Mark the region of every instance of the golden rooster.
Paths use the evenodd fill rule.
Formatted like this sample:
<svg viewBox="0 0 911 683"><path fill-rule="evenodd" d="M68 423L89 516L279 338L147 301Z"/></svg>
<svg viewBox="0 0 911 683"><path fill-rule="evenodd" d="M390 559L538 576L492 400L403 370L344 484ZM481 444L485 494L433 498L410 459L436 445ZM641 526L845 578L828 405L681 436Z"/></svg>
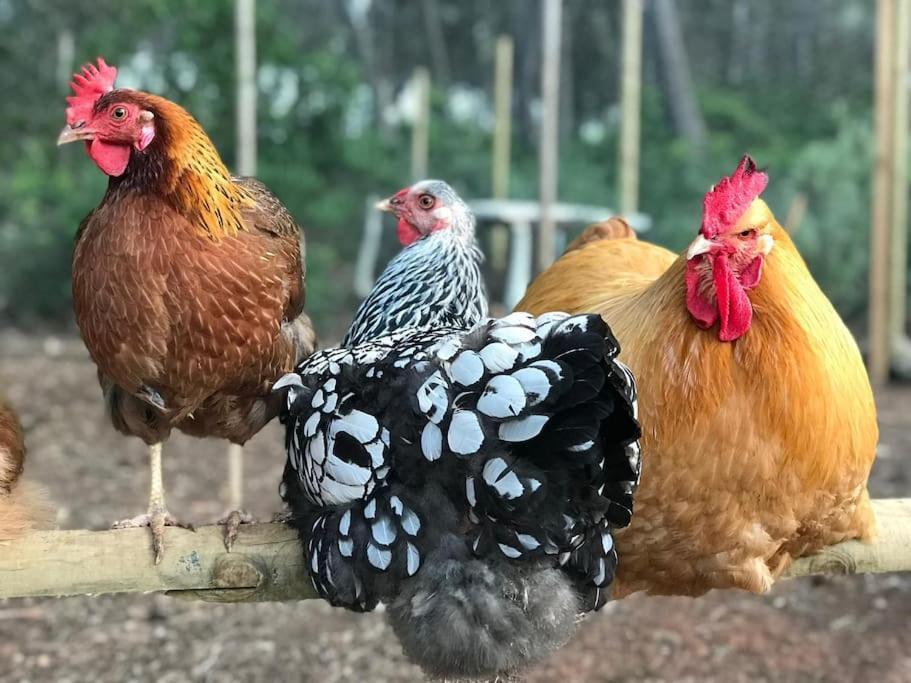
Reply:
<svg viewBox="0 0 911 683"><path fill-rule="evenodd" d="M110 415L117 430L142 438L149 446L152 475L148 513L119 525L150 525L156 562L160 561L164 526L177 523L165 506L161 472L161 446L173 428L195 436L221 437L240 447L278 413L280 397L271 394L271 384L315 349L315 335L304 308L304 260L300 228L279 200L254 178L233 178L199 123L179 105L149 93L113 88L117 70L99 59L98 67L88 66L71 83L75 96L68 98L67 123L57 143L84 141L90 159L110 178L106 195L79 227L73 261L73 290L76 321L98 371ZM232 449L232 509L239 507L240 450ZM243 516L236 512L228 517L228 546Z"/></svg>
<svg viewBox="0 0 911 683"><path fill-rule="evenodd" d="M713 588L736 588L764 592L795 558L848 538L871 539L875 524L866 486L878 439L874 398L855 340L811 275L792 242L760 197L768 178L745 156L733 175L724 179L705 196L702 229L684 254L677 257L667 250L631 238L592 240L565 254L533 283L516 309L536 313L552 310L601 313L623 346L621 357L640 381L639 401L644 465L633 524L618 534L619 569L613 592L615 598L634 593L699 595Z"/></svg>

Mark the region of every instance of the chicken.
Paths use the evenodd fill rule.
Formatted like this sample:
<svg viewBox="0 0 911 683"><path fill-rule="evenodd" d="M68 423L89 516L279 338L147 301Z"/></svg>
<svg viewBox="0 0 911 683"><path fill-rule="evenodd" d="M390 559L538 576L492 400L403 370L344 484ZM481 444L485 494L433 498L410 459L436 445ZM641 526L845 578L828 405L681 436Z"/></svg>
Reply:
<svg viewBox="0 0 911 683"><path fill-rule="evenodd" d="M621 357L639 379L643 451L647 454L634 522L617 539L621 563L612 593L618 598L633 592L698 595L716 587L764 592L795 558L847 539L871 539L875 521L866 488L878 438L874 399L861 357L852 336L814 280L792 242L760 197L768 178L746 156L731 177L723 179L705 197L701 232L680 258L663 249L630 238L594 241L563 256L531 284L517 308L535 313L553 309L601 313L625 348Z"/></svg>
<svg viewBox="0 0 911 683"><path fill-rule="evenodd" d="M578 613L601 607L617 563L612 531L629 523L639 467L635 381L616 359L618 348L605 323L596 315L545 314L536 318L519 312L498 320L478 319L485 309L473 220L467 206L442 181L423 181L382 204L400 217L399 235L406 247L388 266L350 327L347 346L316 353L275 385L286 390L287 462L282 485L317 593L332 603L362 612L386 601L391 622L407 654L431 675L444 677L493 676L544 656L571 637Z"/></svg>
<svg viewBox="0 0 911 683"><path fill-rule="evenodd" d="M623 219L617 218L612 218L590 225L575 239L566 247L565 252L573 251L582 247L594 241L605 239L635 238L635 233L632 229Z"/></svg>
<svg viewBox="0 0 911 683"><path fill-rule="evenodd" d="M179 523L167 511L161 477L161 447L173 428L195 436L224 438L231 442L231 481L240 482L240 447L278 413L281 400L269 392L273 382L315 350L315 334L304 307L304 254L300 229L280 201L255 179L232 177L199 123L179 105L149 93L114 88L116 70L99 59L98 67L87 66L71 83L75 96L68 98L67 123L57 144L84 141L89 156L109 178L107 193L78 229L73 261L74 312L83 338L98 371L107 407L116 430L141 438L149 447L152 474L148 513L119 525L148 525L152 529L155 563L160 562L164 527ZM229 546L241 521L239 484L232 487L226 539Z"/></svg>
<svg viewBox="0 0 911 683"><path fill-rule="evenodd" d="M342 343L346 346L368 341L380 335L408 327L432 328L439 327L472 328L487 317L488 305L480 268L484 256L476 244L474 217L466 203L443 181L424 180L377 204L378 210L393 213L398 217L397 236L404 249L389 265L375 282L371 291L359 307ZM449 286L427 286L439 280ZM422 239L431 235L434 239Z"/></svg>
<svg viewBox="0 0 911 683"><path fill-rule="evenodd" d="M25 458L25 447L22 430L14 411L0 399L0 541L9 540L32 530L49 528L52 520L52 510L46 492L30 482L21 481Z"/></svg>

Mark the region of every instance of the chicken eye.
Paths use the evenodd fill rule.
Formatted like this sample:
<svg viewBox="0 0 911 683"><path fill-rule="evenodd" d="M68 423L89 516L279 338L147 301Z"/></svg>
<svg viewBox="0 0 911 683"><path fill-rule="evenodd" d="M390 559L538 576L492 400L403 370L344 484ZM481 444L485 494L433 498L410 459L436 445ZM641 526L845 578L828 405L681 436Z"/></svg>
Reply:
<svg viewBox="0 0 911 683"><path fill-rule="evenodd" d="M746 239L754 235L756 231L752 229L748 229L738 233L738 237L742 239Z"/></svg>
<svg viewBox="0 0 911 683"><path fill-rule="evenodd" d="M420 195L418 200L419 206L423 209L430 209L434 204L434 199L431 195L427 194Z"/></svg>
<svg viewBox="0 0 911 683"><path fill-rule="evenodd" d="M125 119L127 115L127 111L125 107L119 106L111 110L111 116L114 120L121 121Z"/></svg>

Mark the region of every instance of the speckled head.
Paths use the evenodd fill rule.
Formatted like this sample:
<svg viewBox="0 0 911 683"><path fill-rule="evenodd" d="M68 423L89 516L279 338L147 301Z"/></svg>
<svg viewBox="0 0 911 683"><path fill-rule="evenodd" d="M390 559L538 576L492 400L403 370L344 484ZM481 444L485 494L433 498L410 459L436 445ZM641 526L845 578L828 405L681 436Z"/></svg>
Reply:
<svg viewBox="0 0 911 683"><path fill-rule="evenodd" d="M430 234L449 229L461 230L473 235L474 219L468 206L445 181L429 179L421 181L401 190L394 195L380 202L376 205L379 210L393 213L398 219L398 237L401 244L407 246Z"/></svg>

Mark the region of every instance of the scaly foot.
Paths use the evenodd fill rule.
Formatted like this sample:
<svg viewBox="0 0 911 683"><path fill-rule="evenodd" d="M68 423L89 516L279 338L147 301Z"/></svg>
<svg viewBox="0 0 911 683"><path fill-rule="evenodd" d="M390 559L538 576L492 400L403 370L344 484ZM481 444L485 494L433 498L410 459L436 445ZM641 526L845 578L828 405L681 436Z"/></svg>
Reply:
<svg viewBox="0 0 911 683"><path fill-rule="evenodd" d="M193 530L193 526L180 521L174 517L163 507L153 506L147 513L128 519L115 522L111 528L116 529L150 527L152 534L152 545L154 556L154 561L156 565L160 564L163 553L164 528L168 526L177 527Z"/></svg>
<svg viewBox="0 0 911 683"><path fill-rule="evenodd" d="M285 524L290 523L293 518L293 516L290 509L286 507L282 510L274 513L270 519L270 523L278 523Z"/></svg>
<svg viewBox="0 0 911 683"><path fill-rule="evenodd" d="M218 521L218 524L225 526L224 544L227 551L230 552L238 536L239 528L242 524L252 524L256 522L255 518L249 512L242 510L232 510L224 517Z"/></svg>

